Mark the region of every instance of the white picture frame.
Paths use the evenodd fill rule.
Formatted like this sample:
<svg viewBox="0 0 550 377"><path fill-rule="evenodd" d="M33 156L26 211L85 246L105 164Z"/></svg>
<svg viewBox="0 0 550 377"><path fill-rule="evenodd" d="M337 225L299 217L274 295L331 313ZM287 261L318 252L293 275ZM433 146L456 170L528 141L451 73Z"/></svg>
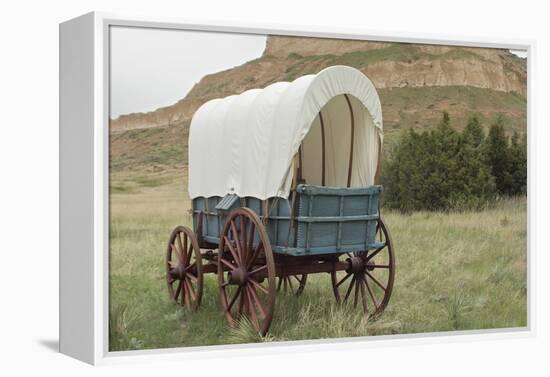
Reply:
<svg viewBox="0 0 550 377"><path fill-rule="evenodd" d="M496 339L534 336L533 306L534 256L531 250L531 234L528 230L527 286L528 290L528 326L523 328L403 335L266 343L250 345L238 345L191 347L137 351L108 352L108 306L109 226L108 196L109 178L108 162L109 120L109 28L115 26L153 28L339 38L378 41L404 42L527 50L528 88L527 117L529 146L533 140L531 90L534 41L522 40L471 38L430 35L411 33L391 33L339 28L324 29L295 26L240 24L229 22L204 23L196 21L92 12L60 24L60 352L91 364L106 364L139 360L197 358L294 352L298 350L329 350L362 347L377 347L388 343L469 341L484 338ZM531 202L533 186L529 183L528 216L532 220ZM531 172L531 151L530 147L528 172Z"/></svg>

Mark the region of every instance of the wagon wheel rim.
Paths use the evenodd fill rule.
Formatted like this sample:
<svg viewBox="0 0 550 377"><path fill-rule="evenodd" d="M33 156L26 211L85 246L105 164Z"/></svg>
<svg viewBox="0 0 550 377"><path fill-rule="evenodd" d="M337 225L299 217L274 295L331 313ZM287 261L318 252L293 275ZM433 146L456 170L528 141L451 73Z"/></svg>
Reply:
<svg viewBox="0 0 550 377"><path fill-rule="evenodd" d="M166 278L169 298L173 304L177 304L194 310L198 308L201 302L203 289L203 281L202 260L199 246L194 232L189 228L182 226L178 226L173 231L170 236L167 248L166 257Z"/></svg>
<svg viewBox="0 0 550 377"><path fill-rule="evenodd" d="M264 226L256 214L248 208L239 208L234 210L228 215L220 239L218 259L218 280L223 311L230 326L234 327L244 318L250 321L261 336L265 336L269 329L273 315L275 303L275 267L273 255L269 239Z"/></svg>
<svg viewBox="0 0 550 377"><path fill-rule="evenodd" d="M277 282L277 290L278 292L282 291L285 295L289 292L293 295L298 296L302 294L306 284L307 280L307 274L302 274L300 275L290 275L278 277Z"/></svg>
<svg viewBox="0 0 550 377"><path fill-rule="evenodd" d="M352 302L354 307L361 306L365 314L369 317L375 317L381 314L388 305L392 293L395 274L395 258L393 244L390 233L381 217L376 228L376 241L384 243L384 246L371 250L351 253L346 253L346 259L350 265L343 276L338 277L335 270L331 273L331 277L334 294L337 302L340 303ZM354 266L361 266L352 268L352 258L359 262Z"/></svg>

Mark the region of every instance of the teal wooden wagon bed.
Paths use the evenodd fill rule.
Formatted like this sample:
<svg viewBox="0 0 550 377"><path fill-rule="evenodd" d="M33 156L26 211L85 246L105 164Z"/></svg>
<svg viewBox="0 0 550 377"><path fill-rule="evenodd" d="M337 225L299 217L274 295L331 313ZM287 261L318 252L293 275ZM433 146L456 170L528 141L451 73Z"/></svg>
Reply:
<svg viewBox="0 0 550 377"><path fill-rule="evenodd" d="M382 119L380 102L372 83L360 72L350 67L336 66L288 83L275 83L263 89L253 89L240 94L207 102L196 111L191 124L189 143L189 192L192 199L193 229L183 226L176 227L170 236L166 254L167 285L171 301L194 309L200 305L205 274L216 273L224 315L231 326L236 326L243 317L248 318L262 335L266 334L272 321L277 294L302 294L309 274L329 273L336 301L361 307L367 317L379 316L390 301L395 273L395 257L390 235L380 213L380 198L383 188L375 183L379 168L382 140Z"/></svg>
<svg viewBox="0 0 550 377"><path fill-rule="evenodd" d="M381 247L383 244L375 239L376 229L379 218L379 196L382 190L382 186L372 186L364 188L339 188L307 185L301 184L295 190L298 204L293 217L292 202L286 198L274 198L267 205L274 208L268 214L259 199L252 197L240 198L236 196L224 198L216 197L206 198L200 197L193 200L194 223L201 240L216 245L220 243L220 236L228 212L239 207L246 207L252 209L264 223L273 251L280 254L298 256L331 254L343 252L359 252ZM294 227L290 224L294 221Z"/></svg>

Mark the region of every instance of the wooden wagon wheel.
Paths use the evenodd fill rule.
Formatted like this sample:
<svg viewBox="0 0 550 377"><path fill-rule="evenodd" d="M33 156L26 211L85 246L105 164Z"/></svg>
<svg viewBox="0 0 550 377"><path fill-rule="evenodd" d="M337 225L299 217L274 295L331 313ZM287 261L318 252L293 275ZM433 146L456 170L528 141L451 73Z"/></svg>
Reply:
<svg viewBox="0 0 550 377"><path fill-rule="evenodd" d="M345 271L344 275L339 277L334 270L331 274L331 279L336 300L340 303L345 302L352 297L355 307L360 301L366 315L373 317L378 315L383 312L389 301L392 293L395 271L395 259L393 245L389 231L381 218L379 218L377 228L377 241L385 243L384 245L376 249L362 252L346 253L349 266ZM340 289L344 292L343 299L341 294Z"/></svg>
<svg viewBox="0 0 550 377"><path fill-rule="evenodd" d="M277 291L281 291L281 288L285 294L289 291L297 296L301 295L305 287L307 280L307 274L303 274L301 275L292 275L280 277L278 279L277 287Z"/></svg>
<svg viewBox="0 0 550 377"><path fill-rule="evenodd" d="M194 310L199 307L201 302L203 286L203 279L202 262L200 250L196 237L192 230L184 226L178 226L173 231L170 236L167 248L166 261L166 268L168 291L171 301L175 304L180 304Z"/></svg>
<svg viewBox="0 0 550 377"><path fill-rule="evenodd" d="M273 315L275 303L275 264L269 239L266 230L258 216L251 210L247 208L238 208L231 211L226 220L220 239L218 259L218 279L222 306L227 320L230 326L234 326L245 316L255 327L263 337L269 329Z"/></svg>

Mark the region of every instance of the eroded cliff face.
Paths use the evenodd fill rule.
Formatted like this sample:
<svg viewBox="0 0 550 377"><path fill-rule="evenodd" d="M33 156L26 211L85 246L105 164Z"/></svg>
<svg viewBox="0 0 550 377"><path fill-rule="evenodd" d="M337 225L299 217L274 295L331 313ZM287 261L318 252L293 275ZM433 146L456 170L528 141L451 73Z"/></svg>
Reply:
<svg viewBox="0 0 550 377"><path fill-rule="evenodd" d="M513 91L525 96L526 92L525 78L518 73L507 71L503 64L490 63L474 58L452 60L448 59L441 59L425 60L412 63L407 63L391 61L381 62L370 65L363 70L366 75L371 78L377 88L410 87L437 86L470 86L508 92Z"/></svg>
<svg viewBox="0 0 550 377"><path fill-rule="evenodd" d="M472 87L513 94L526 97L526 61L517 57L505 50L495 49L378 42L312 38L271 36L267 40L265 51L260 58L231 69L205 76L195 85L185 98L174 104L149 113L131 114L119 117L111 122L112 131L119 130L188 123L196 109L205 102L211 99L239 93L252 88L261 88L278 81L290 81L302 75L315 73L328 66L339 64L348 65L358 68L370 78L378 89L389 90L396 88L419 88L418 92L412 90L410 95L423 95L420 88L445 87ZM389 108L393 105L383 104ZM420 112L426 109L416 109Z"/></svg>
<svg viewBox="0 0 550 377"><path fill-rule="evenodd" d="M359 62L360 68L373 82L377 88L440 86L471 86L509 92L514 91L522 95L526 94L526 71L524 61L505 50L495 49L413 44L407 44L361 41L347 41L328 39L285 37L272 37L268 39L264 56L273 56L281 58L292 56L309 57L327 55L352 58L354 53L359 58L362 52L367 63L364 65ZM369 64L368 60L375 60Z"/></svg>
<svg viewBox="0 0 550 377"><path fill-rule="evenodd" d="M262 56L275 56L281 58L285 58L290 54L295 53L304 56L311 56L331 54L338 55L358 51L365 51L385 48L390 47L393 43L352 40L330 39L296 37L274 36L269 36L266 42L266 48Z"/></svg>

